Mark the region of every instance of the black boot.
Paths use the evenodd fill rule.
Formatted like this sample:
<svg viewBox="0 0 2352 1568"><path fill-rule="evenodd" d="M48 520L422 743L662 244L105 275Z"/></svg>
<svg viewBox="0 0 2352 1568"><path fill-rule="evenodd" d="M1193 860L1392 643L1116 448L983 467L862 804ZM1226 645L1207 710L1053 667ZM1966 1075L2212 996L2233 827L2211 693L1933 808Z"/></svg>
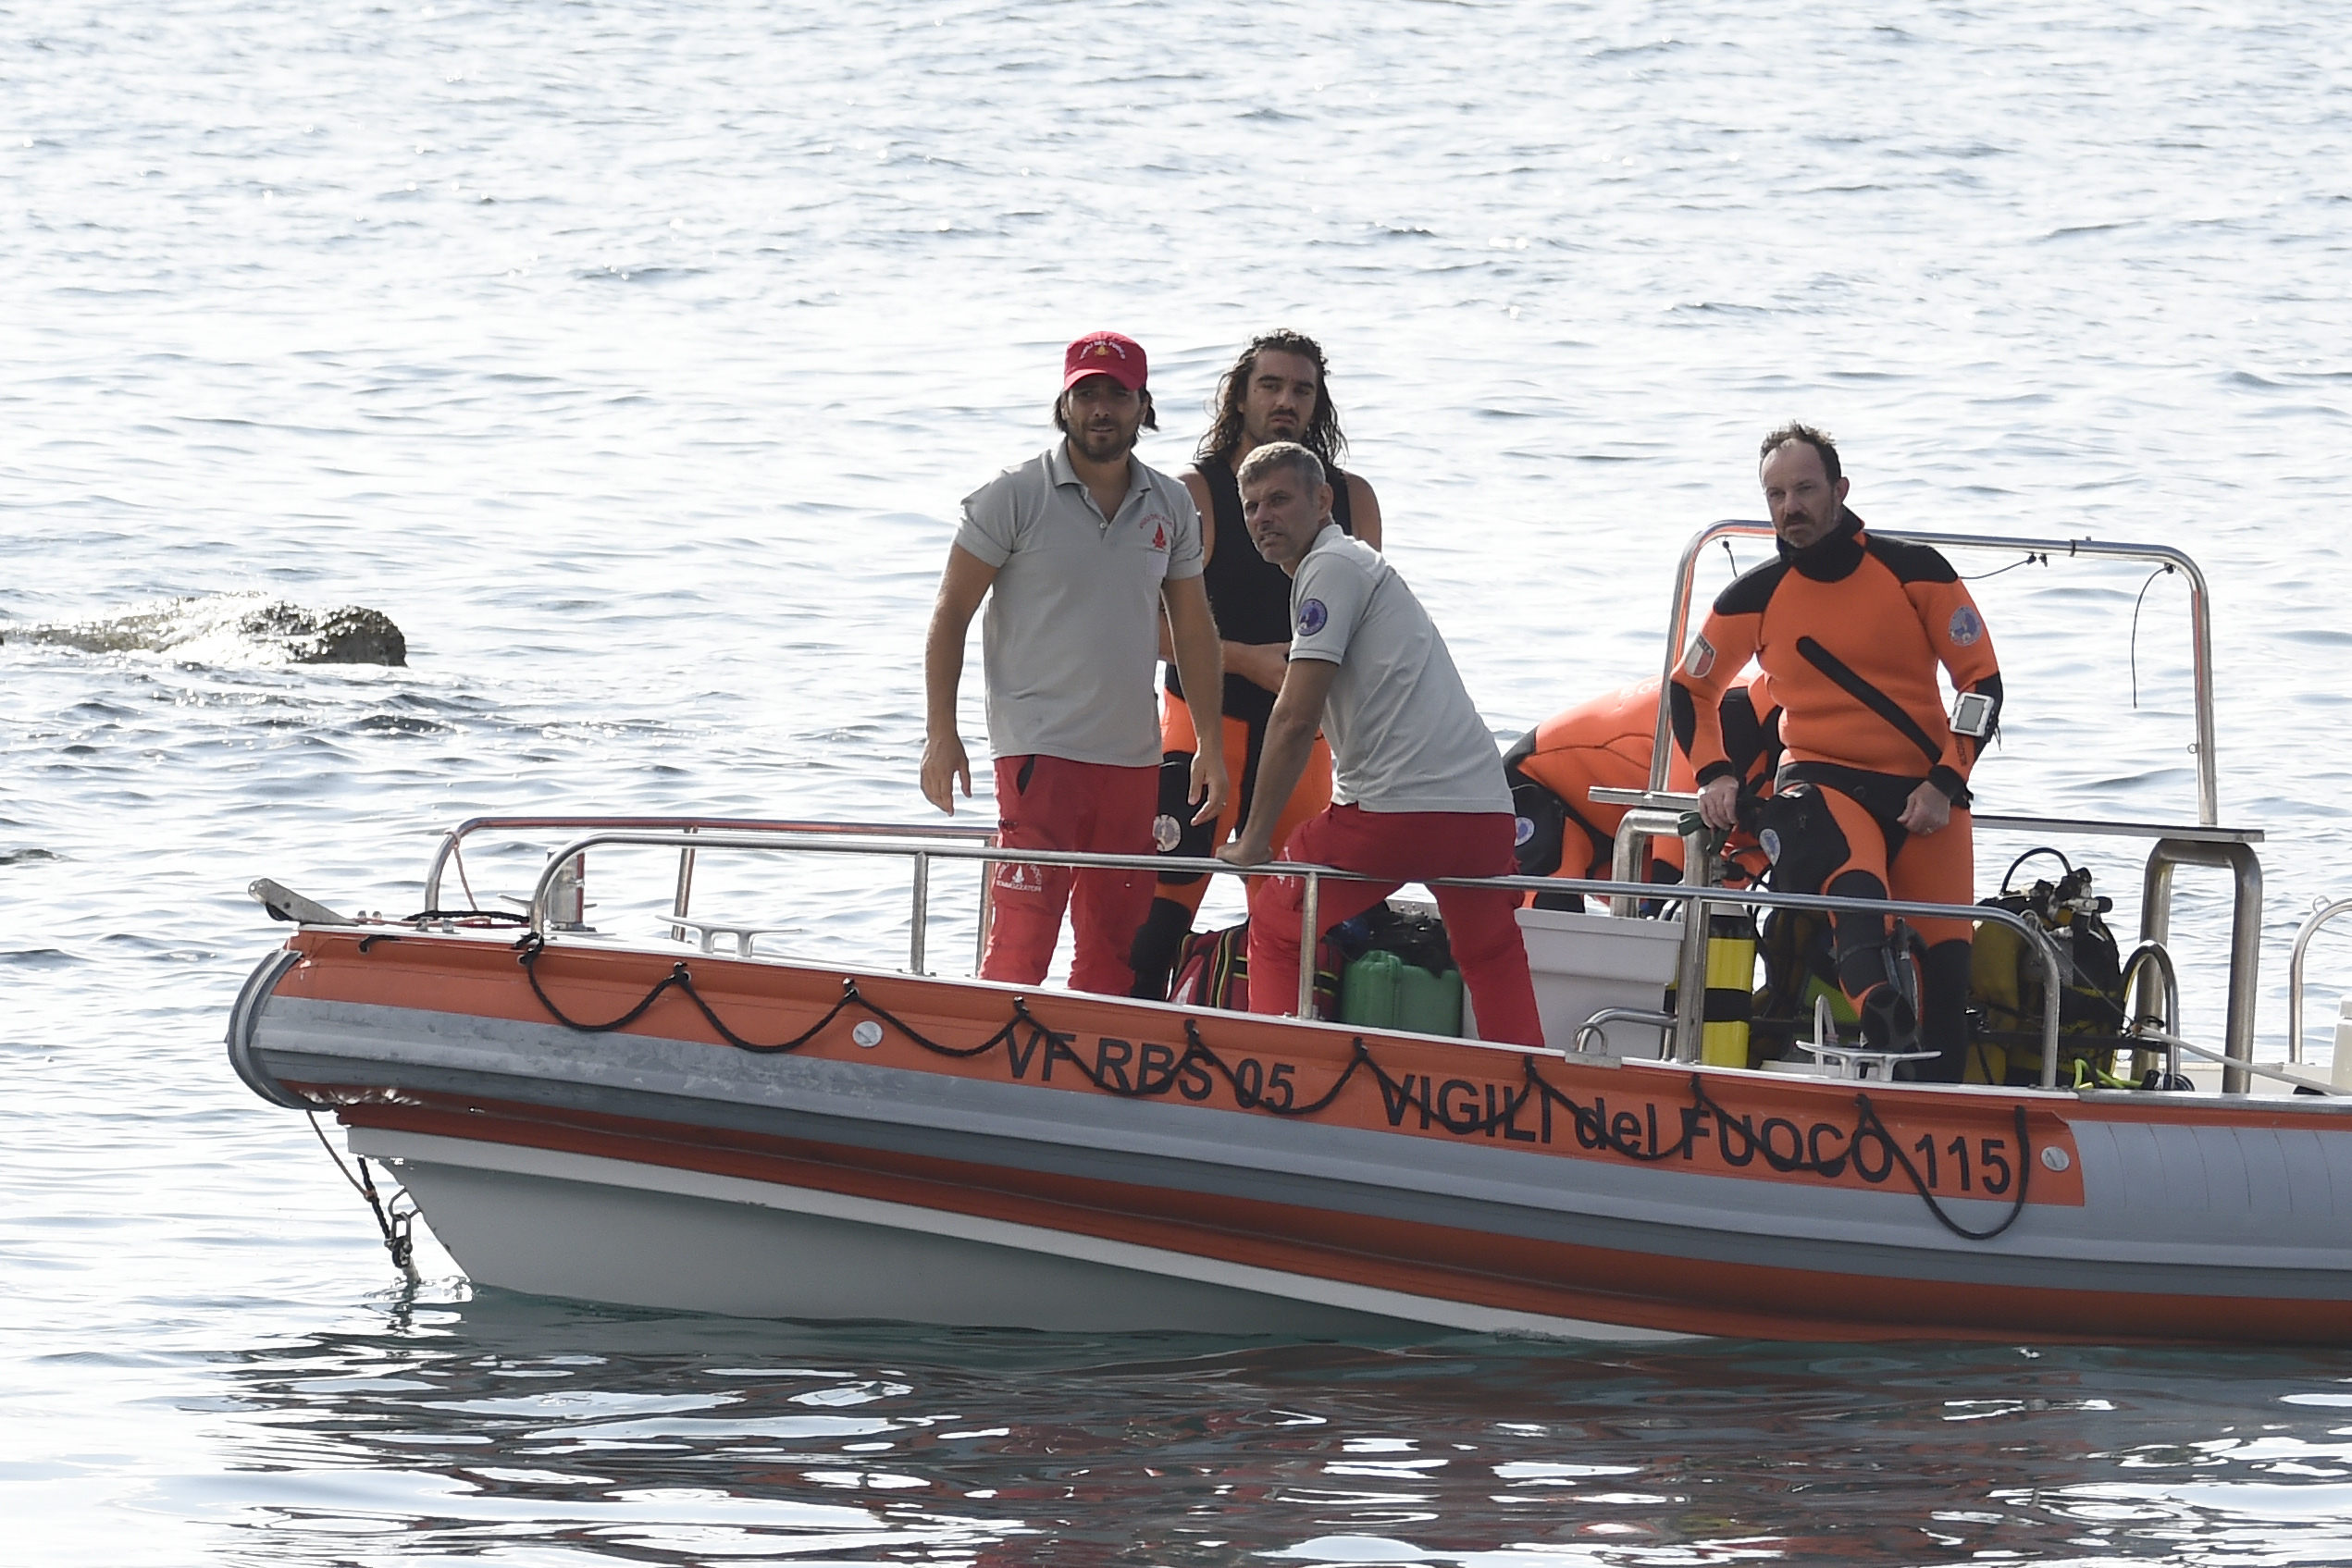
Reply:
<svg viewBox="0 0 2352 1568"><path fill-rule="evenodd" d="M1918 1019L1912 1004L1894 982L1888 980L1874 986L1857 1001L1865 1049L1885 1052L1908 1052L1919 1049Z"/></svg>
<svg viewBox="0 0 2352 1568"><path fill-rule="evenodd" d="M1922 961L1921 1049L1937 1051L1936 1061L1914 1063L1920 1080L1959 1083L1965 1073L1969 1045L1967 1013L1973 946L1963 939L1940 943L1927 950Z"/></svg>
<svg viewBox="0 0 2352 1568"><path fill-rule="evenodd" d="M1178 958L1191 928L1192 910L1170 899L1156 898L1131 950L1131 963L1135 977L1131 995L1139 999L1168 1000Z"/></svg>

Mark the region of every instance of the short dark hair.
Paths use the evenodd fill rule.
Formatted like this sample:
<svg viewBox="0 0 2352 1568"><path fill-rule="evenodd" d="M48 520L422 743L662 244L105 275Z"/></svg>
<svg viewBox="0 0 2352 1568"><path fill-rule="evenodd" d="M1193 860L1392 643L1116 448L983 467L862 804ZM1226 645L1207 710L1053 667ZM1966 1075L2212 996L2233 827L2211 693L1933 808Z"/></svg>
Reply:
<svg viewBox="0 0 2352 1568"><path fill-rule="evenodd" d="M1148 388L1136 389L1143 401L1142 429L1157 431L1158 427L1156 415L1156 406ZM1063 403L1068 389L1057 398L1052 405L1051 415L1052 424L1057 430L1067 435L1068 427Z"/></svg>
<svg viewBox="0 0 2352 1568"><path fill-rule="evenodd" d="M1309 489L1328 484L1324 465L1312 451L1298 442L1270 442L1254 449L1236 473L1236 485L1245 486L1255 483L1275 469L1287 467L1295 472L1304 485Z"/></svg>
<svg viewBox="0 0 2352 1568"><path fill-rule="evenodd" d="M1336 466L1345 454L1346 444L1330 392L1325 353L1314 339L1294 330L1279 328L1255 336L1220 379L1209 405L1213 423L1197 446L1195 461L1201 463L1227 462L1238 448L1243 436L1244 402L1260 354L1268 351L1293 353L1310 360L1316 365L1318 389L1316 407L1307 418L1299 440L1327 466Z"/></svg>
<svg viewBox="0 0 2352 1568"><path fill-rule="evenodd" d="M1834 487L1841 476L1841 465L1835 442L1826 432L1799 422L1791 421L1773 430L1763 438L1759 452L1758 465L1782 447L1793 443L1807 444L1815 450L1823 466L1827 482Z"/></svg>

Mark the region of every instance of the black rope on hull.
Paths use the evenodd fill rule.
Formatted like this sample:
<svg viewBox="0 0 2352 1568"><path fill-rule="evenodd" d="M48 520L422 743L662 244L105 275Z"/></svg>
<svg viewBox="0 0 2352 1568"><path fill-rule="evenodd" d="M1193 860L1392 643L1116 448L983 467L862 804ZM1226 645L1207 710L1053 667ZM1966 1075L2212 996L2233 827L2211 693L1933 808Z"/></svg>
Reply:
<svg viewBox="0 0 2352 1568"><path fill-rule="evenodd" d="M1225 1080L1237 1106L1288 1119L1313 1116L1330 1107L1361 1070L1370 1072L1389 1105L1414 1110L1455 1136L1492 1135L1539 1098L1569 1113L1579 1142L1646 1165L1691 1156L1704 1122L1712 1117L1727 1158L1735 1132L1746 1149L1739 1166L1760 1156L1776 1173L1806 1172L1834 1182L1850 1167L1875 1181L1898 1165L1937 1222L1963 1241L1989 1241L2009 1229L2024 1215L2033 1158L2025 1106L2012 1106L2020 1154L2009 1214L1996 1225L1978 1231L1953 1219L1883 1122L1868 1093L1856 1092L1851 1129L1838 1128L1845 1151L1829 1159L1818 1154L1818 1135L1784 1153L1773 1145L1770 1123L1759 1134L1750 1117L1734 1115L1711 1094L1702 1073L1690 1075L1690 1105L1681 1108L1682 1134L1672 1143L1644 1142L1618 1134L1598 1098L1589 1106L1545 1079L1534 1056L1521 1056L1525 1082L1486 1115L1451 1116L1429 1090L1429 1077L1393 1077L1373 1055L1360 1033L1353 1038L1347 1062L1320 1097L1308 1104L1281 1103L1268 1097L1263 1081L1249 1080L1203 1039L1195 1019L1182 1020L1187 1047L1155 1076L1139 1070L1133 1081L1100 1071L1072 1052L1063 1056L1095 1089L1118 1098L1145 1099L1166 1095L1195 1063ZM790 1055L811 1043L853 1006L926 1052L949 1059L969 1060L1011 1045L1025 1032L1030 1052L1057 1036L1031 1012L1025 995L1012 999L1012 1017L977 1045L955 1046L933 1039L861 994L854 977L842 980L842 994L814 1025L788 1039L763 1044L735 1032L703 996L683 959L625 1012L601 1023L572 1018L548 994L536 963L547 948L543 937L532 932L514 945L531 989L551 1018L567 1029L590 1035L619 1031L638 1021L668 991L680 991L728 1046L757 1056ZM1887 1152L1878 1178L1868 1176L1859 1152L1867 1139Z"/></svg>

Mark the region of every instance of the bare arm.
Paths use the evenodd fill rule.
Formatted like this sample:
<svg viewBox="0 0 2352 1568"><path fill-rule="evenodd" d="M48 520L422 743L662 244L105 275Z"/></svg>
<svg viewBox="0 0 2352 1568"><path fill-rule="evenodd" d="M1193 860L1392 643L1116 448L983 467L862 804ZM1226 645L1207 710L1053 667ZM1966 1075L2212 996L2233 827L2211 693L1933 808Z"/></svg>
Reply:
<svg viewBox="0 0 2352 1568"><path fill-rule="evenodd" d="M1219 641L1202 580L1195 576L1165 580L1162 586L1162 601L1179 674L1187 692L1207 694L1205 715L1195 720L1195 742L1189 798L1202 802L1193 821L1195 825L1215 821L1223 807L1229 790L1222 751L1222 725L1216 716L1220 711L1223 677Z"/></svg>
<svg viewBox="0 0 2352 1568"><path fill-rule="evenodd" d="M1194 502L1199 519L1204 563L1213 557L1217 540L1214 500L1207 483L1197 467L1186 469L1181 479Z"/></svg>
<svg viewBox="0 0 2352 1568"><path fill-rule="evenodd" d="M998 571L959 546L951 546L927 634L924 651L926 735L920 773L922 791L928 801L950 816L954 814L952 785L959 784L967 799L972 793L970 762L957 728L957 701L969 624Z"/></svg>
<svg viewBox="0 0 2352 1568"><path fill-rule="evenodd" d="M1378 550L1382 548L1382 523L1380 506L1372 488L1359 476L1351 473L1345 476L1351 509L1351 524L1354 536Z"/></svg>
<svg viewBox="0 0 2352 1568"><path fill-rule="evenodd" d="M1273 857L1272 833L1302 774L1322 720L1326 699L1341 666L1327 660L1301 659L1290 661L1269 721L1260 752L1256 784L1246 823L1238 837L1217 851L1219 858L1237 865L1264 864Z"/></svg>
<svg viewBox="0 0 2352 1568"><path fill-rule="evenodd" d="M1280 691L1287 655L1288 643L1253 644L1226 640L1221 643L1222 668L1228 673L1239 675L1269 692ZM1182 478L1200 516L1205 562L1214 557L1218 540L1213 498L1198 468L1187 469ZM1160 629L1161 659L1170 661L1174 652L1165 623ZM1245 537L1232 542L1232 548L1255 550L1255 544Z"/></svg>
<svg viewBox="0 0 2352 1568"><path fill-rule="evenodd" d="M1287 664L1288 643L1251 644L1226 642L1222 644L1225 668L1268 691L1276 693L1281 690Z"/></svg>

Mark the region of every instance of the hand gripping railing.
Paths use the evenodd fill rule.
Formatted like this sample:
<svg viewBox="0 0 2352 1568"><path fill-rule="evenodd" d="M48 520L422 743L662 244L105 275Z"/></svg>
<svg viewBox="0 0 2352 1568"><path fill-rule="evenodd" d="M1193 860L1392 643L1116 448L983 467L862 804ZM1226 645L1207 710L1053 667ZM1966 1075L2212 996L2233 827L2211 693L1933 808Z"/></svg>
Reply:
<svg viewBox="0 0 2352 1568"><path fill-rule="evenodd" d="M548 929L550 897L563 866L591 849L604 846L904 856L916 863L910 970L922 974L927 920L927 866L932 859L1059 865L1165 872L1298 877L1302 880L1301 955L1297 1015L1311 1018L1320 883L1325 880L1394 883L1396 878L1286 861L1241 868L1218 859L1163 856L1122 856L944 843L868 827L818 833L786 830L709 831L699 824L690 840L686 830L607 829L591 831L564 844L548 858L534 887L529 914L532 929L543 935ZM1606 898L1678 895L1686 900L1686 931L1704 932L1706 908L1714 904L1952 919L2005 925L2018 933L2043 974L2043 1088L2055 1087L2061 968L2054 945L2035 921L1993 906L1953 906L1899 900L1861 900L1727 888L1668 888L1659 884L1578 879L1509 876L1491 878L1424 878L1423 885L1533 892L1572 892ZM1685 983L1677 994L1679 1012L1694 1021L1703 1006L1702 988Z"/></svg>

